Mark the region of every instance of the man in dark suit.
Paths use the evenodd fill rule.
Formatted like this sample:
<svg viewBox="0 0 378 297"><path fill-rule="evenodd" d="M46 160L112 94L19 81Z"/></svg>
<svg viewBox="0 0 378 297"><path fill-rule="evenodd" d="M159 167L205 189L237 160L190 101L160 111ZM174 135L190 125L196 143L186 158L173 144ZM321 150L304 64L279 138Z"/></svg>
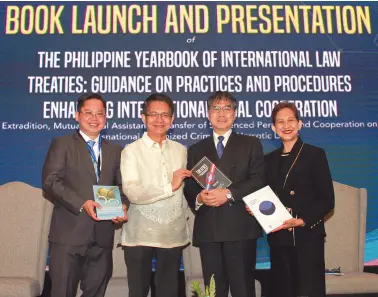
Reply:
<svg viewBox="0 0 378 297"><path fill-rule="evenodd" d="M96 215L96 208L101 206L94 201L93 192L93 185L121 185L120 166L121 147L111 143L102 138L100 134L106 123L106 104L103 98L98 94L82 95L78 100L76 118L79 124L79 130L71 134L53 139L51 144L43 168L42 177L42 188L48 198L52 200L54 205L49 237L50 245L50 268L49 273L52 284L51 296L58 297L75 297L79 281L84 297L97 297L104 296L108 282L112 274L112 252L115 224L124 222L127 218L126 213L126 197L122 196L124 216L115 218L111 221L101 221Z"/></svg>
<svg viewBox="0 0 378 297"><path fill-rule="evenodd" d="M191 146L188 151L188 169L192 169L205 155L233 182L227 189L204 190L191 178L186 181L184 192L189 204L196 212L193 235L193 245L199 246L205 284L209 286L210 278L214 274L216 285L216 297L227 297L230 288L233 297L251 297L255 296L254 282L256 258L256 240L263 234L256 220L247 214L242 198L247 195L263 187L265 171L263 150L260 141L255 137L243 135L232 132L231 128L236 118L237 101L230 93L218 91L208 99L208 118L213 128L213 135Z"/></svg>

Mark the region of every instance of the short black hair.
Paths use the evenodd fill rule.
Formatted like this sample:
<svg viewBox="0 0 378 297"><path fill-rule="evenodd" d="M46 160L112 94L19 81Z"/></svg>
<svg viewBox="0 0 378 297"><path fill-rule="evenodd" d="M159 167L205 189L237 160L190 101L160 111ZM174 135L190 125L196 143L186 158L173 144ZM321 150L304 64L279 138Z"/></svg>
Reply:
<svg viewBox="0 0 378 297"><path fill-rule="evenodd" d="M156 93L152 94L145 99L142 105L142 114L147 115L148 111L148 108L151 103L151 102L155 102L158 101L167 103L169 107L170 111L170 115L173 116L174 112L174 105L172 100L168 95L161 93Z"/></svg>
<svg viewBox="0 0 378 297"><path fill-rule="evenodd" d="M232 94L226 91L217 91L214 93L208 98L207 103L208 110L210 110L214 103L220 100L225 99L229 101L230 101L232 107L235 111L237 108L237 103L238 105L236 98L231 95Z"/></svg>
<svg viewBox="0 0 378 297"><path fill-rule="evenodd" d="M85 101L93 99L96 99L101 101L104 107L104 108L106 112L106 103L102 96L98 93L87 93L82 95L78 98L77 105L77 111L80 112L82 107L84 106Z"/></svg>
<svg viewBox="0 0 378 297"><path fill-rule="evenodd" d="M295 104L290 102L284 101L275 105L274 107L271 115L272 123L275 124L277 113L282 109L287 108L293 111L295 118L299 121L300 119L298 110Z"/></svg>

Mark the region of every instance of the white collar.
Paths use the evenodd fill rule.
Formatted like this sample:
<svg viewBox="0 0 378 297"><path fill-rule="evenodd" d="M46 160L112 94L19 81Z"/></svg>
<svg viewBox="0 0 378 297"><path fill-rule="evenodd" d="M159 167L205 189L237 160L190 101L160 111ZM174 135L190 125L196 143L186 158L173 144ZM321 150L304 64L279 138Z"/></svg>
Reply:
<svg viewBox="0 0 378 297"><path fill-rule="evenodd" d="M224 140L222 141L226 141L226 143L229 138L232 132L232 129L231 129L229 130L225 133L222 136L224 137ZM221 136L221 135L220 135L213 131L213 138L215 143L219 142L218 141L218 137Z"/></svg>
<svg viewBox="0 0 378 297"><path fill-rule="evenodd" d="M160 144L158 143L153 140L148 136L147 132L143 132L145 133L143 134L142 139L147 146L147 147L152 148L155 144L158 145ZM164 146L165 142L166 144L168 139L167 137L166 139L162 141L162 145Z"/></svg>
<svg viewBox="0 0 378 297"><path fill-rule="evenodd" d="M87 141L91 140L95 141L96 145L99 141L99 139L100 135L99 135L94 139L93 139L86 135L83 131L79 130L79 132L85 141L85 142L89 142Z"/></svg>

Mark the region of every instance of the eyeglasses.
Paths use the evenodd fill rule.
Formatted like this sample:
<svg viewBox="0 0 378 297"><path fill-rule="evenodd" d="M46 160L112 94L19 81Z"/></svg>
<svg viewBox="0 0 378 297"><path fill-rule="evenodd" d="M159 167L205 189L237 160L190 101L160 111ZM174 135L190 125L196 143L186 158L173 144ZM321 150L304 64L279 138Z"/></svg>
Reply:
<svg viewBox="0 0 378 297"><path fill-rule="evenodd" d="M83 114L85 114L83 115L87 118L95 117L99 118L103 118L107 115L103 112L95 112L89 111L85 111L83 112L79 112Z"/></svg>
<svg viewBox="0 0 378 297"><path fill-rule="evenodd" d="M228 113L234 110L231 105L227 105L222 107L220 106L213 106L209 109L211 110L218 113L223 110L226 113Z"/></svg>
<svg viewBox="0 0 378 297"><path fill-rule="evenodd" d="M173 116L167 113L159 113L153 112L148 114L147 113L144 115L151 117L152 119L156 119L160 116L163 119L169 119Z"/></svg>
<svg viewBox="0 0 378 297"><path fill-rule="evenodd" d="M277 126L281 127L285 126L286 123L287 126L291 126L294 125L297 121L297 119L295 118L290 118L286 120L280 119L278 119L275 124Z"/></svg>

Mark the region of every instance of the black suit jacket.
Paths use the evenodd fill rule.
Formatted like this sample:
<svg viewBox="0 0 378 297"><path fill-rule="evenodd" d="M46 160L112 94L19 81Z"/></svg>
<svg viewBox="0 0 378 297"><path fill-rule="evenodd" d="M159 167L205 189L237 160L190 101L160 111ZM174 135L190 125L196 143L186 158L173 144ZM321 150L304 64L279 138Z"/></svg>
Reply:
<svg viewBox="0 0 378 297"><path fill-rule="evenodd" d="M293 245L295 239L295 244L325 236L324 219L327 214L334 208L334 192L333 185L326 155L323 149L302 142L299 138L289 155L285 157L281 157L282 147L266 155L265 158L267 169L267 182L276 193L285 206L292 209L293 217L303 218L306 227L300 227L294 228L294 232L283 230L276 233L272 233L268 235L268 241L271 246ZM287 178L285 187L283 187L286 176L298 153L300 153Z"/></svg>
<svg viewBox="0 0 378 297"><path fill-rule="evenodd" d="M86 144L84 140L78 132L72 134L55 138L52 141L43 166L42 177L42 188L48 198L52 200L54 204L54 208L51 222L49 238L50 242L68 245L78 246L87 244L92 233L95 232L95 239L98 244L103 247L112 247L115 227L111 221L105 221L97 222L88 216L84 211L80 212L80 209L86 200L93 200L93 185L97 185L96 175L92 160ZM118 185L122 193L120 167L120 156L122 148L118 145L109 142L103 138L101 150L101 176L98 184L103 185ZM122 194L122 199L126 202L126 197Z"/></svg>
<svg viewBox="0 0 378 297"><path fill-rule="evenodd" d="M197 245L201 242L215 242L234 241L261 237L262 233L261 228L255 219L246 212L244 203L242 200L243 197L263 187L264 183L265 169L263 151L260 141L254 137L232 133L226 145L221 159L219 159L216 150L214 141L212 136L201 141L191 146L188 150L188 159L187 166L190 171L202 157L206 156L233 182L229 187L236 202L231 206L227 203L219 207L210 207L203 204L196 212L193 235L193 244ZM194 210L196 198L202 189L192 177L185 181L184 193L190 207Z"/></svg>

